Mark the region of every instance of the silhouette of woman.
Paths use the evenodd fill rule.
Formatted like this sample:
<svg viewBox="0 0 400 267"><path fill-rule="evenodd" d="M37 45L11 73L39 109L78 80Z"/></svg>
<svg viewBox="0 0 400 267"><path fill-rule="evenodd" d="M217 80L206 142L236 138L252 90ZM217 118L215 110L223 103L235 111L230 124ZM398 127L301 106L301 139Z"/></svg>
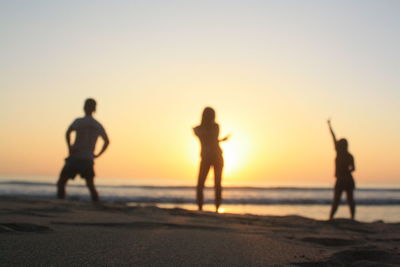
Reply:
<svg viewBox="0 0 400 267"><path fill-rule="evenodd" d="M229 139L229 135L222 139L218 139L219 135L219 125L215 121L215 110L209 107L206 107L203 112L202 117L201 124L193 129L195 134L199 138L201 145L201 160L198 178L197 189L197 200L198 208L201 212L203 204L203 192L205 181L211 166L213 166L214 170L215 201L216 211L217 213L221 202L222 189L221 184L222 172L224 163L221 149L218 143Z"/></svg>
<svg viewBox="0 0 400 267"><path fill-rule="evenodd" d="M348 152L348 144L347 140L343 138L338 141L332 128L330 120L328 120L329 129L332 135L335 147L337 154L335 162L335 170L336 182L334 190L334 196L331 210L330 215L330 220L332 220L337 209L341 198L342 192L346 190L348 204L349 204L351 215L352 220L354 220L355 214L355 204L353 194L355 187L355 183L352 174L355 170L354 157Z"/></svg>

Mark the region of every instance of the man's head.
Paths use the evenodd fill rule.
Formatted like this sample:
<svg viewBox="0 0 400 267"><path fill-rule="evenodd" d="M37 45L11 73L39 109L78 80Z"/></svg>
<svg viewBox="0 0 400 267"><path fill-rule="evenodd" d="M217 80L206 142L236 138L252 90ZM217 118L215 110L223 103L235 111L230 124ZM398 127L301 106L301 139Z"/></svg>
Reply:
<svg viewBox="0 0 400 267"><path fill-rule="evenodd" d="M84 109L86 115L92 115L92 113L96 111L96 101L94 99L90 98L89 98L85 100Z"/></svg>

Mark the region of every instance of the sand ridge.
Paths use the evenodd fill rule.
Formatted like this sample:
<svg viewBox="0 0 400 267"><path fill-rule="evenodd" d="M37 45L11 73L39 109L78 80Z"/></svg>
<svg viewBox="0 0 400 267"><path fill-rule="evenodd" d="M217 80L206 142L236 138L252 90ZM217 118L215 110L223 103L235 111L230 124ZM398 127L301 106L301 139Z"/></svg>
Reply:
<svg viewBox="0 0 400 267"><path fill-rule="evenodd" d="M343 219L338 219L331 222L315 220L294 215L290 216L262 216L189 211L181 209L163 209L152 206L127 206L122 203L106 203L94 205L88 202L41 199L8 198L2 197L0 201L0 248L2 252L1 266L85 266L89 265L104 266L130 266L134 265L155 266L327 266L400 266L400 223L389 224L381 222L365 223Z"/></svg>

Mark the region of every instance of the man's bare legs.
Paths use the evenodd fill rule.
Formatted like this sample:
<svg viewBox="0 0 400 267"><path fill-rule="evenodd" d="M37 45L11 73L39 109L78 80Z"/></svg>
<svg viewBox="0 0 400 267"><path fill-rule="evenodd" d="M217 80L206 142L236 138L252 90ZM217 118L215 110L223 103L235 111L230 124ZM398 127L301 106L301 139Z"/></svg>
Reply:
<svg viewBox="0 0 400 267"><path fill-rule="evenodd" d="M94 177L90 177L92 178L86 178L85 181L86 179L86 184L90 192L92 201L94 202L98 202L99 200L98 194L94 184Z"/></svg>
<svg viewBox="0 0 400 267"><path fill-rule="evenodd" d="M62 175L61 174L57 183L57 197L60 199L64 199L65 197L65 187L68 181L69 177L67 177Z"/></svg>

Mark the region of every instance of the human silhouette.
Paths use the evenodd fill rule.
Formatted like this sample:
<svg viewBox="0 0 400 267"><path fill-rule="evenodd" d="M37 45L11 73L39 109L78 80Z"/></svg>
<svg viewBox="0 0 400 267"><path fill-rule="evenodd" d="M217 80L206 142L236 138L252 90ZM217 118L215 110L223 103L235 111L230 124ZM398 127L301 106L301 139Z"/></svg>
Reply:
<svg viewBox="0 0 400 267"><path fill-rule="evenodd" d="M201 124L193 129L195 134L199 138L201 145L201 161L199 171L197 187L197 200L198 208L201 212L203 205L203 191L206 179L211 166L212 166L214 170L215 202L216 211L217 213L222 199L222 187L221 185L222 173L224 162L221 149L218 143L229 139L229 135L219 140L219 125L215 121L215 111L210 107L206 107L203 112L201 122Z"/></svg>
<svg viewBox="0 0 400 267"><path fill-rule="evenodd" d="M85 116L77 119L68 127L66 134L66 139L69 151L69 155L61 172L57 185L58 192L57 193L58 198L63 199L65 198L65 187L69 179L74 179L77 174L86 180L86 184L90 192L92 201L96 203L99 199L94 183L95 172L94 171L94 159L102 155L109 145L109 140L105 130L99 122L93 118L93 114L96 110L96 101L90 98L85 100L84 108ZM99 153L95 154L94 152L97 140L99 136L104 140L103 145ZM71 145L71 134L74 130L76 134L74 143Z"/></svg>
<svg viewBox="0 0 400 267"><path fill-rule="evenodd" d="M334 190L334 196L330 214L330 220L332 220L340 202L341 196L343 191L345 191L347 196L347 200L349 205L352 220L354 220L355 214L355 204L353 194L355 187L355 183L352 174L355 170L355 165L353 156L349 153L348 148L348 144L347 140L343 138L338 141L332 128L330 120L328 120L328 125L334 141L335 149L337 153L335 163L335 170L336 182Z"/></svg>

